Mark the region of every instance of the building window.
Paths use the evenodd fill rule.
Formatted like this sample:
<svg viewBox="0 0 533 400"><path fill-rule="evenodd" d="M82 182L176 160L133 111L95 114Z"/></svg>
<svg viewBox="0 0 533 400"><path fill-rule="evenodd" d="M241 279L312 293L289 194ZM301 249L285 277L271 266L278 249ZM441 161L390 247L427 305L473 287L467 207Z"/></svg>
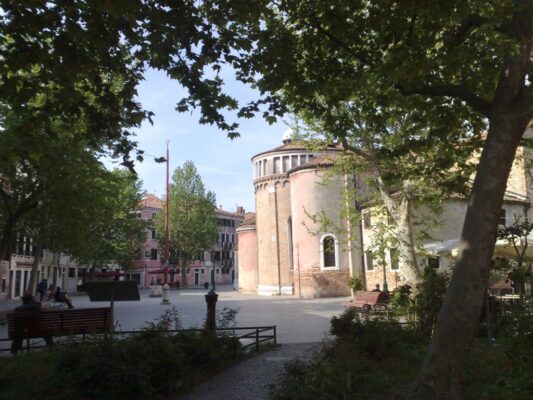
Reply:
<svg viewBox="0 0 533 400"><path fill-rule="evenodd" d="M141 212L137 212L137 218L140 219L142 218L142 213Z"/></svg>
<svg viewBox="0 0 533 400"><path fill-rule="evenodd" d="M292 155L291 158L291 168L293 168L297 166L298 166L298 156L296 155Z"/></svg>
<svg viewBox="0 0 533 400"><path fill-rule="evenodd" d="M370 212L364 212L363 215L364 228L370 228L371 226L371 216Z"/></svg>
<svg viewBox="0 0 533 400"><path fill-rule="evenodd" d="M322 237L321 242L321 253L322 269L338 269L338 244L333 235L329 234Z"/></svg>
<svg viewBox="0 0 533 400"><path fill-rule="evenodd" d="M279 173L281 172L280 163L280 159L279 157L275 157L273 160L273 172L274 174Z"/></svg>
<svg viewBox="0 0 533 400"><path fill-rule="evenodd" d="M399 270L399 253L398 249L390 249L391 271L392 270Z"/></svg>
<svg viewBox="0 0 533 400"><path fill-rule="evenodd" d="M427 261L428 267L436 269L438 269L440 265L440 257L438 257L428 256Z"/></svg>
<svg viewBox="0 0 533 400"><path fill-rule="evenodd" d="M7 289L7 280L6 278L2 278L0 289L0 293L5 293Z"/></svg>
<svg viewBox="0 0 533 400"><path fill-rule="evenodd" d="M204 274L204 269L201 269L200 273L203 274Z"/></svg>
<svg viewBox="0 0 533 400"><path fill-rule="evenodd" d="M75 278L75 268L68 268L68 277L71 278Z"/></svg>
<svg viewBox="0 0 533 400"><path fill-rule="evenodd" d="M283 156L282 160L283 162L283 172L285 173L290 169L290 165L289 164L290 160L289 156Z"/></svg>
<svg viewBox="0 0 533 400"><path fill-rule="evenodd" d="M156 239L157 237L156 229L154 228L152 228L151 231L151 239Z"/></svg>
<svg viewBox="0 0 533 400"><path fill-rule="evenodd" d="M500 215L499 222L500 225L506 226L506 210L502 208L500 211Z"/></svg>
<svg viewBox="0 0 533 400"><path fill-rule="evenodd" d="M371 250L367 250L365 253L366 269L368 271L372 271L374 270L373 259L373 253Z"/></svg>
<svg viewBox="0 0 533 400"><path fill-rule="evenodd" d="M186 275L190 275L190 269L186 269Z"/></svg>
<svg viewBox="0 0 533 400"><path fill-rule="evenodd" d="M221 271L217 268L216 270L216 274L219 274L220 272Z"/></svg>
<svg viewBox="0 0 533 400"><path fill-rule="evenodd" d="M151 260L157 260L157 256L158 250L156 249L151 249L151 253L150 256Z"/></svg>

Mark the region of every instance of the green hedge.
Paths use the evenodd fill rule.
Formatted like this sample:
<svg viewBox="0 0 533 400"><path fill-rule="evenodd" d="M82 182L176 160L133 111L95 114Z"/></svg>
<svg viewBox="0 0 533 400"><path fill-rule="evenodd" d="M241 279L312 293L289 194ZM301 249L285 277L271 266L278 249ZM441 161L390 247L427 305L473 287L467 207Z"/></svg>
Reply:
<svg viewBox="0 0 533 400"><path fill-rule="evenodd" d="M182 333L169 335L160 329L148 329L137 335L121 340L113 340L109 337L92 338L88 343L82 344L73 343L66 345L27 354L19 354L13 357L3 359L0 368L0 399L11 400L48 400L117 400L154 399L165 398L170 390L173 395L190 386L192 377L204 376L232 362L240 353L239 340L231 337L218 338L212 335L195 332Z"/></svg>

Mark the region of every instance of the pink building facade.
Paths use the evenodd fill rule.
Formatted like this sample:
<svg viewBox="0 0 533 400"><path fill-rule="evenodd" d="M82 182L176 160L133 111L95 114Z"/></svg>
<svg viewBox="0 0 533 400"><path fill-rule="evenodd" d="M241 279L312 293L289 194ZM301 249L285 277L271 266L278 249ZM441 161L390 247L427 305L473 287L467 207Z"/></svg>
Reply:
<svg viewBox="0 0 533 400"><path fill-rule="evenodd" d="M170 265L167 270L167 282L173 287L203 287L211 282L211 271L214 271L216 284L232 284L235 279L235 250L237 243L236 229L242 222L244 218L244 209L238 206L234 213L220 208L215 209L218 222L219 237L210 249L203 252L198 259L190 262L185 271L186 282L183 282L183 278L177 266ZM134 268L128 272L126 278L137 281L140 287L148 288L152 285L164 282L165 278L164 270L165 266L162 261L163 251L156 237L162 237L162 233L156 232L155 225L150 222L162 211L163 203L158 197L149 193L141 202L138 213L138 218L145 220L148 226L146 230L146 239L139 253L139 259L134 261Z"/></svg>

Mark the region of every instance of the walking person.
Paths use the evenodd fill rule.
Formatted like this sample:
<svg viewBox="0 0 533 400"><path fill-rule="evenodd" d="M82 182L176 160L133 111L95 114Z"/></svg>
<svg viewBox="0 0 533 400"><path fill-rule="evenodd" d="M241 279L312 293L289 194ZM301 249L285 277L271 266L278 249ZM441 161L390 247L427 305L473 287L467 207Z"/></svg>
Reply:
<svg viewBox="0 0 533 400"><path fill-rule="evenodd" d="M38 293L40 297L39 302L42 303L43 299L45 296L47 289L47 280L43 278L37 287L37 293Z"/></svg>

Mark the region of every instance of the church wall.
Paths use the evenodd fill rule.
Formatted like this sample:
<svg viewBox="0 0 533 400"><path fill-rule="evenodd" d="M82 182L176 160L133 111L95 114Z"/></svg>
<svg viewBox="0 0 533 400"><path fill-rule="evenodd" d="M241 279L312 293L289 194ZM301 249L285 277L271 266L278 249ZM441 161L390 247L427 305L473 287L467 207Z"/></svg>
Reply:
<svg viewBox="0 0 533 400"><path fill-rule="evenodd" d="M291 174L291 200L293 240L293 256L295 292L303 298L346 296L350 295L349 282L351 258L350 253L347 249L347 235L325 230L319 223L314 223L310 216L323 212L337 225L339 221L339 211L343 205L343 181L341 177L325 185L321 184L323 173L314 169L298 171ZM332 234L336 239L336 250L337 268L325 269L323 265L322 239L327 234Z"/></svg>
<svg viewBox="0 0 533 400"><path fill-rule="evenodd" d="M258 294L293 294L292 278L289 268L289 255L287 222L290 215L290 195L289 184L285 174L265 179L256 184L256 218L258 261Z"/></svg>
<svg viewBox="0 0 533 400"><path fill-rule="evenodd" d="M246 292L255 292L258 284L258 269L257 246L257 234L255 226L237 228L238 241L239 245L238 252L238 275L239 291Z"/></svg>

